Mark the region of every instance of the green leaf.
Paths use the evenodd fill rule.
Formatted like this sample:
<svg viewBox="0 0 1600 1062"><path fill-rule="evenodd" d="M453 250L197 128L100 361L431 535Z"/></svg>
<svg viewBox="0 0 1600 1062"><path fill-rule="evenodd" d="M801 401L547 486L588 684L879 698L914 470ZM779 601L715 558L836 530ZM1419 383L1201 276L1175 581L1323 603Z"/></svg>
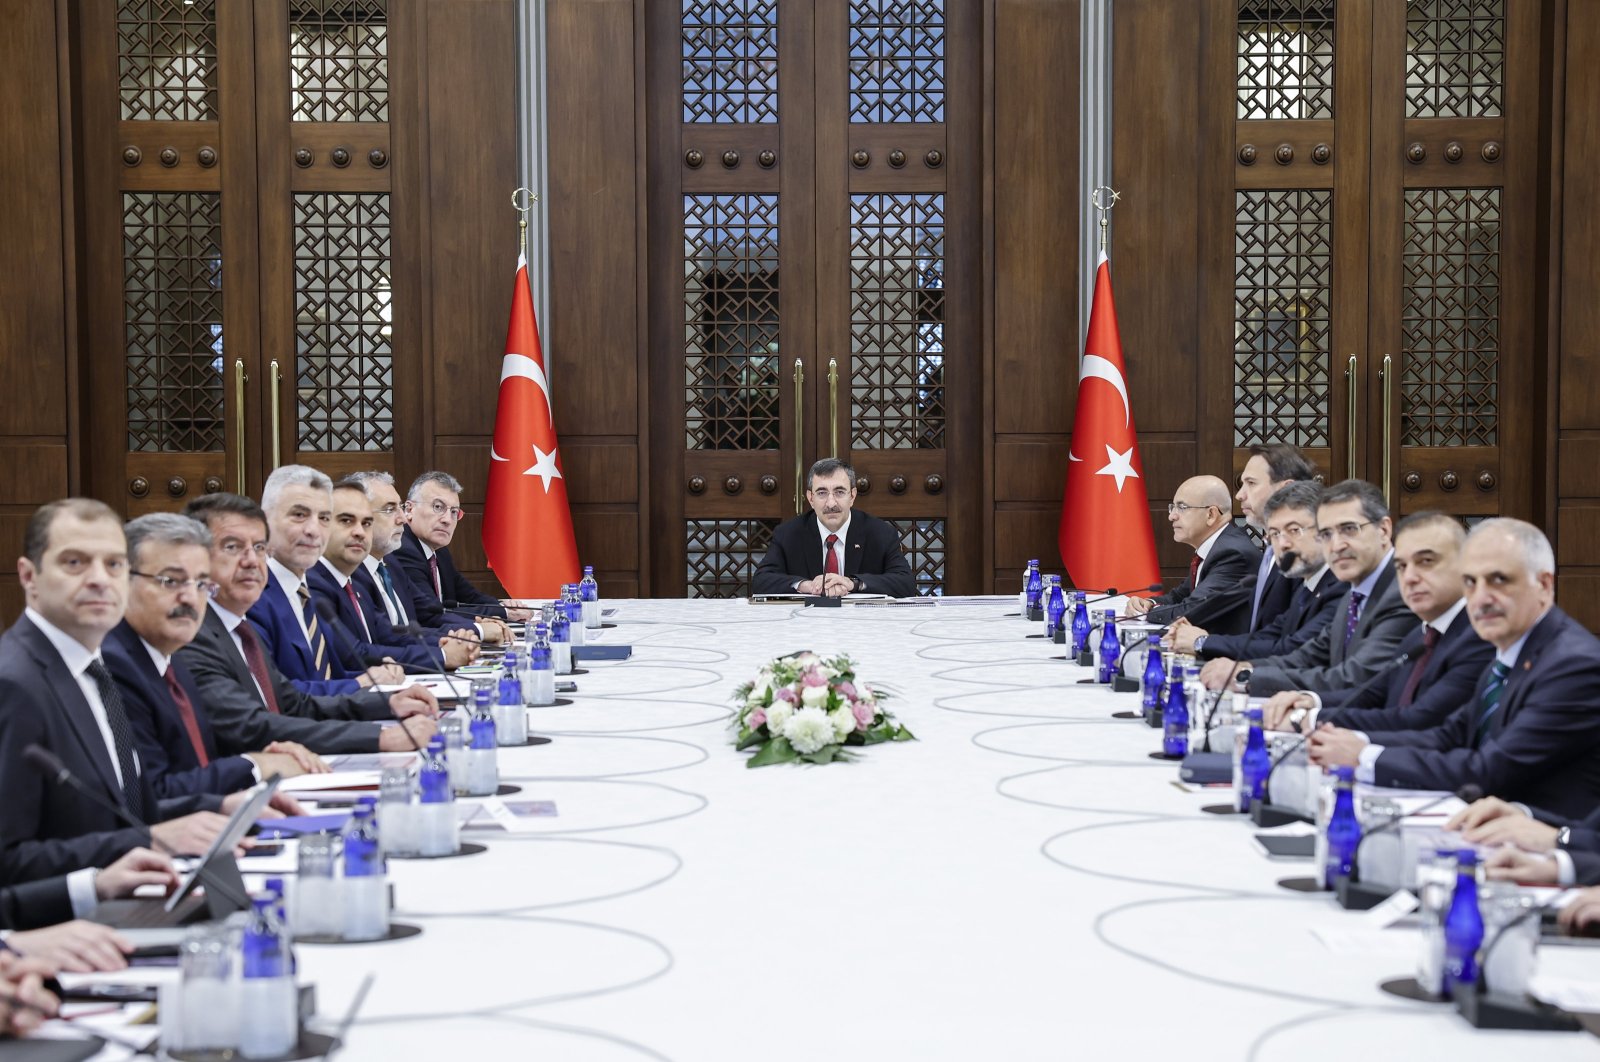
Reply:
<svg viewBox="0 0 1600 1062"><path fill-rule="evenodd" d="M901 724L894 729L893 738L894 741L901 741L916 740L914 734Z"/></svg>
<svg viewBox="0 0 1600 1062"><path fill-rule="evenodd" d="M777 763L788 763L797 762L800 758L786 738L779 737L769 741L745 763L748 769Z"/></svg>
<svg viewBox="0 0 1600 1062"><path fill-rule="evenodd" d="M761 727L753 730L747 729L741 731L735 748L740 751L767 740L760 733Z"/></svg>

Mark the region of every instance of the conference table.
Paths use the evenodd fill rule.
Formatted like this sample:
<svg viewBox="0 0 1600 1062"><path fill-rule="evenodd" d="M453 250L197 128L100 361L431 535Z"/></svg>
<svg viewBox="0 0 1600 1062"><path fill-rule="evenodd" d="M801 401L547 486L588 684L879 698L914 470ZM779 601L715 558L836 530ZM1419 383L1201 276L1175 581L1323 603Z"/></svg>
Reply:
<svg viewBox="0 0 1600 1062"><path fill-rule="evenodd" d="M340 1018L367 973L376 976L339 1057L604 1060L1103 1059L1512 1058L1539 1051L1542 1062L1597 1056L1591 1035L1476 1032L1449 1007L1409 1002L1379 991L1379 982L1414 971L1417 931L1353 932L1342 947L1324 942L1364 924L1325 895L1292 892L1275 884L1310 867L1266 858L1243 818L1202 813L1231 792L1180 785L1175 765L1150 759L1159 732L1112 715L1138 699L1081 681L1090 676L1018 616L1014 597L819 608L738 601L618 600L601 642L631 644L631 660L588 665L570 705L530 710L533 728L551 744L501 751L501 779L557 809L518 832L471 832L488 852L446 860L391 862L398 919L424 927L421 937L379 944L299 947L301 977L316 983L324 1019ZM853 656L860 679L894 693L890 706L919 740L871 747L850 764L748 768L730 743L731 691L775 655L807 649ZM1580 947L1541 948L1543 969L1600 980L1600 952Z"/></svg>

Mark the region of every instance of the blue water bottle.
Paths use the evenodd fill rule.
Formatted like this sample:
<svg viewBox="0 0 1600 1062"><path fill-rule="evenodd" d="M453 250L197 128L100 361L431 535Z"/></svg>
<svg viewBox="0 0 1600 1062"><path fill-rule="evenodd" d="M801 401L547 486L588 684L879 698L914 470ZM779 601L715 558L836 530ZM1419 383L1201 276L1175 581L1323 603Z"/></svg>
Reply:
<svg viewBox="0 0 1600 1062"><path fill-rule="evenodd" d="M1341 766L1332 770L1335 780L1335 802L1327 827L1327 852L1324 870L1324 887L1332 891L1340 879L1348 879L1353 871L1357 852L1362 836L1362 830L1355 813L1353 797L1354 768Z"/></svg>
<svg viewBox="0 0 1600 1062"><path fill-rule="evenodd" d="M584 566L583 576L578 585L578 592L582 605L582 613L583 625L590 630L601 627L600 607L597 582L594 576L593 566Z"/></svg>
<svg viewBox="0 0 1600 1062"><path fill-rule="evenodd" d="M1163 666L1159 634L1151 633L1147 639L1147 653L1141 688L1141 706L1147 717L1162 705L1161 697L1166 678Z"/></svg>
<svg viewBox="0 0 1600 1062"><path fill-rule="evenodd" d="M1042 618L1042 598L1044 583L1038 568L1038 560L1030 560L1029 565L1026 586L1026 619L1037 621Z"/></svg>
<svg viewBox="0 0 1600 1062"><path fill-rule="evenodd" d="M1045 578L1045 588L1043 592L1044 636L1053 642L1062 642L1064 633L1063 624L1066 612L1065 596L1060 584L1060 576L1051 574Z"/></svg>
<svg viewBox="0 0 1600 1062"><path fill-rule="evenodd" d="M1104 612L1103 625L1099 648L1099 666L1096 679L1102 684L1111 684L1117 674L1117 667L1121 654L1120 642L1115 625L1115 612L1109 609Z"/></svg>
<svg viewBox="0 0 1600 1062"><path fill-rule="evenodd" d="M482 697L475 697L473 716L468 726L466 760L466 793L470 796L493 796L499 788L497 761L498 739L489 687L485 685L481 691Z"/></svg>
<svg viewBox="0 0 1600 1062"><path fill-rule="evenodd" d="M550 629L550 639L554 672L558 675L571 674L573 669L571 649L571 622L562 603L557 602L551 610Z"/></svg>
<svg viewBox="0 0 1600 1062"><path fill-rule="evenodd" d="M1167 697L1162 710L1162 752L1166 757L1177 759L1187 756L1190 715L1186 684L1177 676L1178 666L1175 662L1174 667L1175 675L1169 686Z"/></svg>
<svg viewBox="0 0 1600 1062"><path fill-rule="evenodd" d="M1249 708L1245 713L1248 724L1246 744L1241 761L1240 790L1237 803L1239 810L1248 812L1256 802L1264 801L1267 777L1271 769L1271 759L1267 750L1262 726L1263 722L1262 708Z"/></svg>
<svg viewBox="0 0 1600 1062"><path fill-rule="evenodd" d="M569 623L569 640L574 647L586 645L586 630L583 617L583 605L579 596L577 584L564 584L562 590L560 610L565 610Z"/></svg>
<svg viewBox="0 0 1600 1062"><path fill-rule="evenodd" d="M554 667L547 626L540 621L531 625L532 634L528 651L528 668L524 672L523 702L530 706L548 706L555 704Z"/></svg>
<svg viewBox="0 0 1600 1062"><path fill-rule="evenodd" d="M1462 849L1457 854L1458 869L1456 885L1444 923L1445 947L1445 990L1453 998L1458 998L1459 993L1474 990L1479 978L1477 952L1484 939L1484 925L1479 907L1476 876L1478 860L1474 850Z"/></svg>
<svg viewBox="0 0 1600 1062"><path fill-rule="evenodd" d="M1028 597L1032 577L1038 568L1038 560L1034 559L1029 561L1024 570L1019 597L1019 612L1025 619L1028 611Z"/></svg>
<svg viewBox="0 0 1600 1062"><path fill-rule="evenodd" d="M454 854L459 848L454 792L451 784L443 736L436 734L430 741L419 771L419 803L414 810L418 853L426 858Z"/></svg>
<svg viewBox="0 0 1600 1062"><path fill-rule="evenodd" d="M1091 624L1086 603L1087 595L1083 590L1075 593L1074 609L1071 628L1071 655L1075 660L1086 650L1090 634Z"/></svg>
<svg viewBox="0 0 1600 1062"><path fill-rule="evenodd" d="M252 900L252 909L241 942L241 965L239 1051L246 1058L263 1059L286 1055L295 1047L299 1037L298 1001L290 965L287 933L276 917L274 896L264 895Z"/></svg>
<svg viewBox="0 0 1600 1062"><path fill-rule="evenodd" d="M363 802L357 808L343 831L343 876L341 883L343 938L347 940L377 940L388 933L387 885L374 806Z"/></svg>

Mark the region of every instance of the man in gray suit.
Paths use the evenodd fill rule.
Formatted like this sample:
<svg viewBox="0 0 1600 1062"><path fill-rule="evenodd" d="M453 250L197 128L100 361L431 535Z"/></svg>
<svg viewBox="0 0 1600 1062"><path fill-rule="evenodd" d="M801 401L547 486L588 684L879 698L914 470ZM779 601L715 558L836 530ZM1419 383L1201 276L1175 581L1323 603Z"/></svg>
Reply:
<svg viewBox="0 0 1600 1062"><path fill-rule="evenodd" d="M322 754L404 751L425 746L437 728L431 716L434 705L414 688L388 694L366 691L356 694L317 696L302 693L276 669L244 617L266 587L265 555L268 530L264 512L249 499L238 495L212 494L193 500L185 512L206 524L212 534L210 575L217 586L198 634L176 654L195 677L222 756L262 748L275 741L293 741ZM379 721L402 717L402 725L385 727Z"/></svg>
<svg viewBox="0 0 1600 1062"><path fill-rule="evenodd" d="M1328 624L1317 636L1294 651L1238 665L1237 680L1252 696L1265 696L1285 690L1329 690L1361 685L1391 663L1401 642L1415 625L1415 618L1403 601L1393 568L1392 526L1384 496L1374 485L1358 480L1347 480L1324 489L1317 510L1318 536L1333 572L1347 587Z"/></svg>

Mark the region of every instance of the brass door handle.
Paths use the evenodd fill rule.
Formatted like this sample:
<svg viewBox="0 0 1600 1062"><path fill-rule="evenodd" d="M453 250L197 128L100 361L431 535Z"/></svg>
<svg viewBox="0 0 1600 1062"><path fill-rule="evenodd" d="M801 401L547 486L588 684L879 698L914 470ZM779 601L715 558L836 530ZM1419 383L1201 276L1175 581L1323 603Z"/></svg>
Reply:
<svg viewBox="0 0 1600 1062"><path fill-rule="evenodd" d="M837 362L835 358L830 357L828 378L829 386L830 416L830 425L829 446L831 450L831 455L837 457L841 451L839 443L837 411L837 383L838 379Z"/></svg>
<svg viewBox="0 0 1600 1062"><path fill-rule="evenodd" d="M247 380L244 361L236 358L235 367L235 415L236 423L235 446L236 470L236 491L244 496L249 494L246 479L245 434L246 430L245 387Z"/></svg>
<svg viewBox="0 0 1600 1062"><path fill-rule="evenodd" d="M1392 398L1393 386L1392 357L1386 353L1383 358L1381 377L1383 393L1382 405L1383 427L1383 448L1382 452L1383 464L1383 493L1389 504L1393 505L1392 484Z"/></svg>
<svg viewBox="0 0 1600 1062"><path fill-rule="evenodd" d="M1356 464L1357 456L1357 418L1358 404L1356 383L1357 359L1352 353L1348 359L1346 371L1347 393L1347 466L1344 478L1354 478L1357 474Z"/></svg>
<svg viewBox="0 0 1600 1062"><path fill-rule="evenodd" d="M794 414L795 433L793 443L795 450L795 493L794 498L795 510L797 514L802 512L804 465L803 443L804 437L803 396L804 373L802 359L796 357L793 366L794 402L795 407Z"/></svg>
<svg viewBox="0 0 1600 1062"><path fill-rule="evenodd" d="M281 448L280 395L282 376L277 359L273 359L270 364L270 379L269 383L271 411L270 415L271 427L272 468L275 469L281 465Z"/></svg>

